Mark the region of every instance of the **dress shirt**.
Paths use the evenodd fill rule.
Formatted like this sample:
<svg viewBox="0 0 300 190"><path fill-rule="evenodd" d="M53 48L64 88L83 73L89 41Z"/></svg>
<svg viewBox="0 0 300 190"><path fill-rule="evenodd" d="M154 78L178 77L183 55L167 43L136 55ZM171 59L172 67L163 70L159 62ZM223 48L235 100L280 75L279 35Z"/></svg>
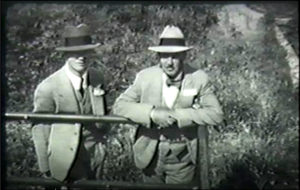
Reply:
<svg viewBox="0 0 300 190"><path fill-rule="evenodd" d="M167 82L168 76L164 73L163 72L162 81L163 79L162 93L163 99L166 104L168 108L172 109L180 91L178 87L174 86L168 86L166 80ZM176 78L181 78L183 74L184 73L180 73Z"/></svg>

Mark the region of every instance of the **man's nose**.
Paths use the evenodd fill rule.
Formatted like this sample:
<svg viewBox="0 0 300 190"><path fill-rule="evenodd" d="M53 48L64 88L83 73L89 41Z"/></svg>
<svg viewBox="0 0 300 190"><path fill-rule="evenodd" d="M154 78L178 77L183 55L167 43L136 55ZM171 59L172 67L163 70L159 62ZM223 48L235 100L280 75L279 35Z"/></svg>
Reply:
<svg viewBox="0 0 300 190"><path fill-rule="evenodd" d="M83 61L85 60L85 57L83 56L81 56L77 58L78 60Z"/></svg>
<svg viewBox="0 0 300 190"><path fill-rule="evenodd" d="M173 58L171 56L167 58L167 64L171 65L173 62Z"/></svg>

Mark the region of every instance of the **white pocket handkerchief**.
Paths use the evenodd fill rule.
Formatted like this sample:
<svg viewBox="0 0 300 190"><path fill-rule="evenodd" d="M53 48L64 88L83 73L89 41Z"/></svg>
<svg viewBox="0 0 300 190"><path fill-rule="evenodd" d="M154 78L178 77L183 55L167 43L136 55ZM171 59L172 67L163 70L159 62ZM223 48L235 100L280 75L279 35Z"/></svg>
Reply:
<svg viewBox="0 0 300 190"><path fill-rule="evenodd" d="M183 90L183 96L193 96L197 95L198 91L197 93L197 89L187 89Z"/></svg>
<svg viewBox="0 0 300 190"><path fill-rule="evenodd" d="M105 92L102 88L101 90L101 85L98 85L98 86L94 88L93 92L94 96L101 96L105 94Z"/></svg>

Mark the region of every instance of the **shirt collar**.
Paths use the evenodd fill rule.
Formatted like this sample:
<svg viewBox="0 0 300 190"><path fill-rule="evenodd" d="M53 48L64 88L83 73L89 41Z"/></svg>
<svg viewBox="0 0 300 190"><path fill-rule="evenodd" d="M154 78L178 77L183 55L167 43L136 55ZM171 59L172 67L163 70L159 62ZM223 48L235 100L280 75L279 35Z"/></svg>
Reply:
<svg viewBox="0 0 300 190"><path fill-rule="evenodd" d="M69 65L67 62L64 69L75 90L80 90L81 86L79 85L81 85L81 81L82 79L84 80L82 85L84 89L87 88L87 70L82 76L82 78L76 75L70 70Z"/></svg>

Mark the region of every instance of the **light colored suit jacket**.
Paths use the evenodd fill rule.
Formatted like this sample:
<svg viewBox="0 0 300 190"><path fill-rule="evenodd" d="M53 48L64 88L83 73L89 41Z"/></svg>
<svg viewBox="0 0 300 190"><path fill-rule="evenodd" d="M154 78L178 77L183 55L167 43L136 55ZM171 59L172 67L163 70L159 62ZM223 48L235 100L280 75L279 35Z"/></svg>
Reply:
<svg viewBox="0 0 300 190"><path fill-rule="evenodd" d="M41 172L50 171L53 177L58 180L63 181L67 175L75 158L78 148L81 132L81 124L78 123L74 124L58 123L48 124L42 123L40 124L35 124L32 129L32 133L38 161ZM37 88L34 95L34 113L72 114L80 114L81 110L80 105L77 99L70 80L68 79L64 67L51 75L40 83ZM98 115L105 115L105 102L104 95L95 94L95 90L99 84L103 84L103 76L95 70L90 69L88 73L90 81L88 88L90 92L93 114ZM95 143L92 139L90 143Z"/></svg>
<svg viewBox="0 0 300 190"><path fill-rule="evenodd" d="M185 128L199 126L215 125L219 123L223 120L223 113L220 105L216 97L213 93L211 84L206 73L200 69L192 73L185 73L181 89L174 105L174 116L177 120L178 128ZM151 128L150 113L154 106L163 106L162 87L162 77L163 71L158 65L143 70L138 73L132 85L123 93L117 98L113 108L114 114L126 117L133 121L141 124L141 127L146 127ZM142 169L148 166L148 165L152 159L157 148L158 140L156 139L151 139L145 136L141 136L135 143L133 147L135 163L138 168ZM207 146L207 129L202 127L202 137L204 140L203 146ZM193 149L194 160L196 160L197 150L197 141L191 142Z"/></svg>

